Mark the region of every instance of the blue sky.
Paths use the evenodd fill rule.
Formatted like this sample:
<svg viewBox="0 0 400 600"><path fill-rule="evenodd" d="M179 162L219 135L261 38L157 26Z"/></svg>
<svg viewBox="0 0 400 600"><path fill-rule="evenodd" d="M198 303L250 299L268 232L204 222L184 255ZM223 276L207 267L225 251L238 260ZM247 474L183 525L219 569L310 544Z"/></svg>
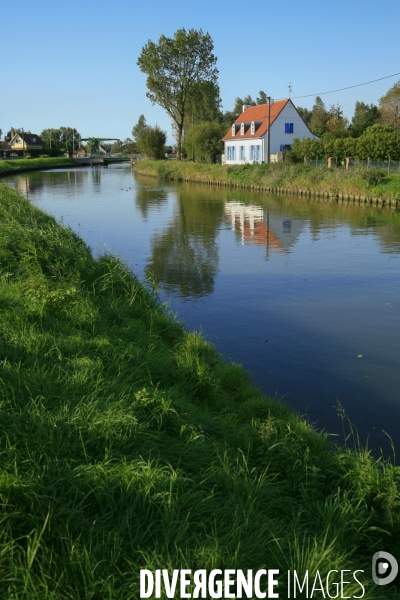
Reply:
<svg viewBox="0 0 400 600"><path fill-rule="evenodd" d="M152 105L146 97L145 76L135 64L143 46L150 39L156 42L162 34L171 37L180 27L201 29L211 35L217 60L223 110L232 109L235 97L250 94L255 98L261 88L275 99L287 97L289 81L293 86L292 98L296 105L311 108L316 94L361 83L400 72L400 46L398 39L400 20L400 1L382 0L379 4L371 0L301 1L285 0L272 2L268 0L218 2L207 0L200 2L176 0L147 2L132 0L69 0L63 3L52 0L20 0L12 2L3 0L0 10L2 61L0 84L0 127L5 133L12 126L39 133L46 127L75 126L82 136L114 137L124 139L129 136L140 115L144 114L149 124L157 123L168 132L168 140L172 142L170 119L162 108ZM347 117L351 118L356 100L374 104L400 77L399 76L354 89L321 96L327 105L340 103ZM310 94L309 98L295 98Z"/></svg>

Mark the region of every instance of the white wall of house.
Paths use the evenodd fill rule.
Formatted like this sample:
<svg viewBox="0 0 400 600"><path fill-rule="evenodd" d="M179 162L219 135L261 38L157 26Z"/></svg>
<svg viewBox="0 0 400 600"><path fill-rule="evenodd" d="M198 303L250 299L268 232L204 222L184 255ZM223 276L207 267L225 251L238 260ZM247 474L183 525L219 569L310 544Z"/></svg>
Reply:
<svg viewBox="0 0 400 600"><path fill-rule="evenodd" d="M275 154L280 151L282 146L292 145L294 138L304 138L319 139L313 134L312 134L304 122L291 102L288 102L273 123L271 127L271 145L270 150L271 154ZM285 123L293 123L293 133L285 133Z"/></svg>
<svg viewBox="0 0 400 600"><path fill-rule="evenodd" d="M259 146L259 154L260 158L258 162L265 162L266 153L266 147L263 138L245 139L240 139L240 133L237 139L230 141L225 141L225 158L226 164L242 164L255 162L251 157L251 147ZM227 149L234 146L235 150L235 159L229 158L231 152ZM243 148L244 158L241 158L241 148ZM256 150L252 151L256 153Z"/></svg>

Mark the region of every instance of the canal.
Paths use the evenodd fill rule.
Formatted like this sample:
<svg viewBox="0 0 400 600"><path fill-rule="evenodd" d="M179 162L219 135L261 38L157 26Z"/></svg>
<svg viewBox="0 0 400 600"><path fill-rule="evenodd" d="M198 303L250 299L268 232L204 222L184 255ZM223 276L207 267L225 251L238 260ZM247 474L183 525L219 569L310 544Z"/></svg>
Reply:
<svg viewBox="0 0 400 600"><path fill-rule="evenodd" d="M122 258L142 280L148 274L158 282L161 295L190 329L202 332L227 360L241 363L265 394L282 399L320 428L327 431L341 441L350 431L349 420L363 443L389 454L392 439L396 449L400 445L400 211L338 205L334 203L180 183L167 183L135 176L128 165L114 165L107 168L90 168L37 172L9 177L6 182L37 206L72 228L89 244L95 254L110 252Z"/></svg>

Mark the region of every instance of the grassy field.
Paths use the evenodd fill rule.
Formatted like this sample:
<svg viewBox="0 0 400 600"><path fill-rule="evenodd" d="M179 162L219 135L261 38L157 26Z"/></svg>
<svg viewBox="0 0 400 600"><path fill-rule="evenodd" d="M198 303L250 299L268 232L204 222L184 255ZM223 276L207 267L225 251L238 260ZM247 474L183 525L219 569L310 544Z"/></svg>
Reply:
<svg viewBox="0 0 400 600"><path fill-rule="evenodd" d="M69 166L75 166L74 160L69 158L62 157L52 158L39 158L23 159L23 158L12 160L0 160L0 175L13 173L23 169L24 170L53 168Z"/></svg>
<svg viewBox="0 0 400 600"><path fill-rule="evenodd" d="M0 185L0 443L0 598L10 599L138 599L140 569L280 569L280 598L287 598L286 571L295 569L303 576L308 569L312 582L318 570L324 581L329 570L345 570L344 597L396 598L396 587L371 584L371 559L374 552L384 550L400 557L399 470L361 449L354 451L334 445L284 405L263 397L240 366L225 364L212 346L198 334L188 332L158 300L151 284L140 284L122 263L107 255L95 260L82 240L4 185ZM351 575L357 569L365 594ZM326 597L317 590L312 598ZM340 581L340 572L330 577Z"/></svg>
<svg viewBox="0 0 400 600"><path fill-rule="evenodd" d="M338 193L376 197L387 199L400 199L400 174L394 174L388 175L379 171L356 165L349 170L338 168L331 169L300 164L293 165L282 163L225 166L173 161L147 161L136 162L135 172L145 175L152 175L164 179L172 179L185 181L214 183L243 186L261 186L267 188L282 188L293 191L298 190L334 194Z"/></svg>

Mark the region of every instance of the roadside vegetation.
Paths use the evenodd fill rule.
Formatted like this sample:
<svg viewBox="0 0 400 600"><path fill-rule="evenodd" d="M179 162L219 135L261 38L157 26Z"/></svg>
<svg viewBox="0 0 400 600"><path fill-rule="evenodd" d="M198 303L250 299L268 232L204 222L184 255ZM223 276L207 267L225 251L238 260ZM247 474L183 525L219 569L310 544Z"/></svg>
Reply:
<svg viewBox="0 0 400 600"><path fill-rule="evenodd" d="M362 195L387 199L400 199L400 174L387 174L380 170L370 169L357 164L348 170L341 168L315 167L310 165L279 163L248 165L234 165L230 166L171 161L139 161L134 168L136 173L158 177L164 179L200 182L249 187L278 188L294 191L299 190L320 193Z"/></svg>
<svg viewBox="0 0 400 600"><path fill-rule="evenodd" d="M3 175L16 172L19 170L31 170L62 167L71 166L75 166L75 163L73 159L63 157L55 158L37 158L9 160L0 160L0 176Z"/></svg>
<svg viewBox="0 0 400 600"><path fill-rule="evenodd" d="M140 568L237 569L280 568L284 585L288 568L323 576L334 569L365 570L357 575L367 590L363 598L395 598L396 588L371 584L371 556L380 549L399 556L399 470L386 461L374 459L366 449L336 446L281 402L266 398L250 384L248 375L239 365L227 365L201 335L187 331L158 299L152 284L141 284L122 263L109 255L94 259L84 241L5 186L0 184L0 369L0 494L0 596L9 599L138 598ZM346 596L360 595L362 590L349 574Z"/></svg>

